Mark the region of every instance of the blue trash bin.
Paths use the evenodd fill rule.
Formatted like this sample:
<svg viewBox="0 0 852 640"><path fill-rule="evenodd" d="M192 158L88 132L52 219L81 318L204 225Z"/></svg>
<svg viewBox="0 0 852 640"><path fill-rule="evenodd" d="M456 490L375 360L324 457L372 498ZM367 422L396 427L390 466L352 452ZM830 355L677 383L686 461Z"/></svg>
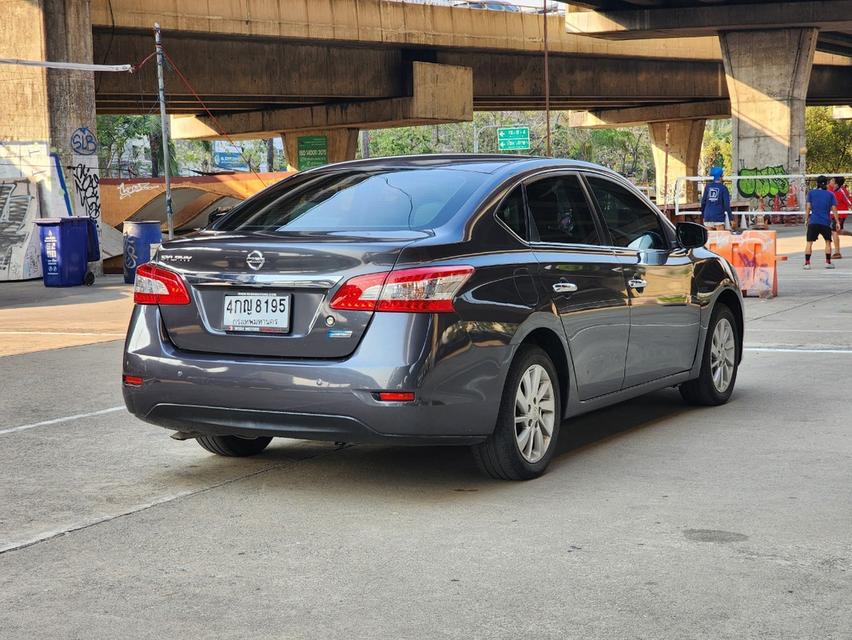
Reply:
<svg viewBox="0 0 852 640"><path fill-rule="evenodd" d="M151 260L151 251L152 245L159 245L162 241L161 223L157 221L141 221L137 222L125 221L123 225L124 271L124 282L133 285L137 267Z"/></svg>
<svg viewBox="0 0 852 640"><path fill-rule="evenodd" d="M94 234L95 246L91 246L90 240L92 221L84 217L65 217L63 218L48 218L37 220L41 244L41 254L43 278L44 285L48 287L64 287L81 285L89 279L90 285L94 278L89 275L88 264L90 255L99 255L96 230Z"/></svg>

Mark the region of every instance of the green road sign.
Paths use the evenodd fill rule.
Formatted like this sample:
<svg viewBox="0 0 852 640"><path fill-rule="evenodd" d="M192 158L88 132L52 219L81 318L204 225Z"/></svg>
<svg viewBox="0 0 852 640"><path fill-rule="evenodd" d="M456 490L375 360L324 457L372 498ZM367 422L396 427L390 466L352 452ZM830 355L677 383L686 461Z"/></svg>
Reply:
<svg viewBox="0 0 852 640"><path fill-rule="evenodd" d="M500 151L523 150L528 150L531 148L530 141L529 127L506 127L498 129L498 148Z"/></svg>
<svg viewBox="0 0 852 640"><path fill-rule="evenodd" d="M304 170L328 164L328 145L326 136L300 136L297 141L298 165L298 170Z"/></svg>

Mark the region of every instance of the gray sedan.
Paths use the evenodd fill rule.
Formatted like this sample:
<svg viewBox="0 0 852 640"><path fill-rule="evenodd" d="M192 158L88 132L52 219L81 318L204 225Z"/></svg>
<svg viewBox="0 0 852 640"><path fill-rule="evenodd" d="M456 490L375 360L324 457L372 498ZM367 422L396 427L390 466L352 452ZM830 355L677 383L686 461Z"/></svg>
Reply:
<svg viewBox="0 0 852 640"><path fill-rule="evenodd" d="M273 436L351 442L470 445L483 471L500 479L530 479L545 472L561 429L570 429L570 417L665 387L678 386L686 402L716 406L731 398L742 353L743 311L738 281L729 263L704 248L707 233L698 224L670 224L644 196L618 174L588 163L504 156L415 156L348 162L298 173L246 200L202 232L164 244L153 262L139 267L123 364L123 392L128 409L142 419L175 431L177 439L196 439L203 448L226 457L261 453Z"/></svg>

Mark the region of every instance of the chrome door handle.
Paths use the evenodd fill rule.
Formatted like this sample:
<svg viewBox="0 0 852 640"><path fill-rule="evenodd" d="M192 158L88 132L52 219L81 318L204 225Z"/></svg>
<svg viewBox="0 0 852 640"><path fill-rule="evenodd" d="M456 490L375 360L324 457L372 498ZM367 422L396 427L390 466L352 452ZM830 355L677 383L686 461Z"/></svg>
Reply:
<svg viewBox="0 0 852 640"><path fill-rule="evenodd" d="M578 291L578 286L575 284L567 282L556 282L552 287L554 292L559 293L570 293Z"/></svg>
<svg viewBox="0 0 852 640"><path fill-rule="evenodd" d="M642 290L647 286L647 282L643 279L634 277L628 281L630 287L638 290Z"/></svg>

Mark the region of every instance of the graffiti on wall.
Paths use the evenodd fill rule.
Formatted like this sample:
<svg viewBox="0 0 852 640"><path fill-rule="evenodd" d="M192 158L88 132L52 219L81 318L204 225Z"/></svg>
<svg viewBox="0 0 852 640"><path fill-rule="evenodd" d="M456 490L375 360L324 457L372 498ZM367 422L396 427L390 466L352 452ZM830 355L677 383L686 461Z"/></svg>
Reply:
<svg viewBox="0 0 852 640"><path fill-rule="evenodd" d="M146 182L131 184L126 184L123 182L118 185L118 191L119 199L123 200L134 195L134 194L146 191L159 189L158 185Z"/></svg>
<svg viewBox="0 0 852 640"><path fill-rule="evenodd" d="M101 211L99 187L99 177L96 170L86 164L80 162L75 165L73 170L75 191L81 208L81 213L99 222Z"/></svg>
<svg viewBox="0 0 852 640"><path fill-rule="evenodd" d="M778 196L787 194L790 187L789 180L785 178L768 178L763 176L785 175L787 172L783 165L777 165L760 168L741 168L738 174L740 178L737 182L737 190L742 198L761 198Z"/></svg>
<svg viewBox="0 0 852 640"><path fill-rule="evenodd" d="M73 132L70 141L70 145L73 153L80 155L94 155L97 150L97 139L94 133L86 127L80 127Z"/></svg>
<svg viewBox="0 0 852 640"><path fill-rule="evenodd" d="M64 211L63 195L57 179L55 167L50 157L48 144L44 141L0 141L0 281L38 278L41 274L39 240L34 221L40 217L65 214L52 211Z"/></svg>
<svg viewBox="0 0 852 640"><path fill-rule="evenodd" d="M38 218L37 184L25 178L9 180L0 178L0 280L13 280L34 278L40 275L39 253L32 222Z"/></svg>

